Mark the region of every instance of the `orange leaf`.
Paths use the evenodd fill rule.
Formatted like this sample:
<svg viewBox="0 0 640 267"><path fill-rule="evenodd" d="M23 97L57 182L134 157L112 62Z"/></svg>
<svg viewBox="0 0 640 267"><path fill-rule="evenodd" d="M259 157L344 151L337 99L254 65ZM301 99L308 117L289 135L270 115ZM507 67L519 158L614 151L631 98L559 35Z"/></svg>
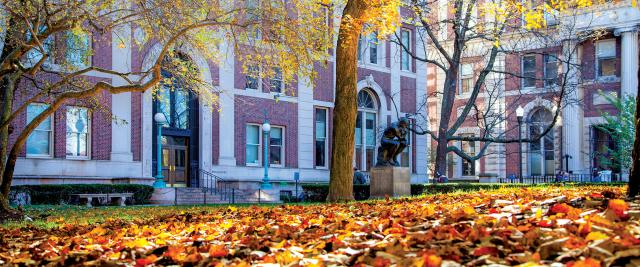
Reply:
<svg viewBox="0 0 640 267"><path fill-rule="evenodd" d="M225 257L227 256L229 252L227 248L223 245L211 245L209 249L209 255L212 257Z"/></svg>
<svg viewBox="0 0 640 267"><path fill-rule="evenodd" d="M151 255L145 258L141 259L137 259L136 262L135 266L138 267L140 267L152 264L156 261L158 257L156 255L152 254Z"/></svg>
<svg viewBox="0 0 640 267"><path fill-rule="evenodd" d="M381 257L377 257L374 259L373 266L376 267L385 267L390 265L391 263L392 262L388 259Z"/></svg>
<svg viewBox="0 0 640 267"><path fill-rule="evenodd" d="M436 255L430 254L425 254L422 256L423 260L423 266L426 267L437 267L441 266L442 262L442 258Z"/></svg>
<svg viewBox="0 0 640 267"><path fill-rule="evenodd" d="M562 213L566 214L573 208L568 205L564 203L560 203L562 204L557 204L553 205L550 209L550 213L553 214Z"/></svg>
<svg viewBox="0 0 640 267"><path fill-rule="evenodd" d="M612 210L619 218L623 219L627 217L627 212L629 208L628 204L623 200L619 199L613 199L608 201L608 208Z"/></svg>
<svg viewBox="0 0 640 267"><path fill-rule="evenodd" d="M600 261L591 258L587 258L587 259L577 261L572 264L567 264L567 267L600 267L601 265Z"/></svg>
<svg viewBox="0 0 640 267"><path fill-rule="evenodd" d="M497 256L498 254L498 250L496 247L484 246L485 247L481 247L474 250L473 255L477 257L479 256L488 255Z"/></svg>

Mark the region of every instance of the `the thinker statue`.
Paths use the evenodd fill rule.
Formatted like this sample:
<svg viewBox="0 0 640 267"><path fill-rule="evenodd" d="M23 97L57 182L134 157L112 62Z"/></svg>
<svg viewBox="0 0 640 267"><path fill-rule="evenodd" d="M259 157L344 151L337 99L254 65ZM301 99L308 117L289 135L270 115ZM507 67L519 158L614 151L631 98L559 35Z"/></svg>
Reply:
<svg viewBox="0 0 640 267"><path fill-rule="evenodd" d="M384 131L378 151L378 154L376 166L401 166L397 160L397 156L407 147L407 136L409 129L408 130L409 123L407 118L400 118L399 121L393 123L388 127Z"/></svg>

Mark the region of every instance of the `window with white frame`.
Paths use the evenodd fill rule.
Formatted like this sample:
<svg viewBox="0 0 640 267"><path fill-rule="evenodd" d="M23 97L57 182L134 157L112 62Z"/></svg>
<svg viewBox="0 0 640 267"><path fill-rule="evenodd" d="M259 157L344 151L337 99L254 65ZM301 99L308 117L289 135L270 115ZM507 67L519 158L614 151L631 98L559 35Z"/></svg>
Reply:
<svg viewBox="0 0 640 267"><path fill-rule="evenodd" d="M327 167L327 131L328 133L327 124L327 109L323 108L316 108L315 111L315 166L320 168Z"/></svg>
<svg viewBox="0 0 640 267"><path fill-rule="evenodd" d="M282 71L280 68L276 67L277 68L273 68L273 76L270 80L270 91L279 93L283 91L283 80Z"/></svg>
<svg viewBox="0 0 640 267"><path fill-rule="evenodd" d="M444 0L439 0L438 5L439 5L438 10L438 22L440 26L439 36L441 40L446 40L448 36L447 20L449 11L448 8L448 1Z"/></svg>
<svg viewBox="0 0 640 267"><path fill-rule="evenodd" d="M33 66L41 60L44 55L39 47L34 47L26 53L24 59L24 63L29 66ZM50 36L43 40L39 40L41 43L43 52L50 56L44 61L47 63L53 63L53 58L54 58L51 54L53 50L54 44L54 36ZM26 38L27 41L31 41L32 35L30 31L27 31ZM38 34L43 32L46 30L46 26L42 26L39 30Z"/></svg>
<svg viewBox="0 0 640 267"><path fill-rule="evenodd" d="M409 53L404 48L402 49L401 50L401 70L410 71L411 69L411 57ZM411 39L411 31L407 29L402 29L401 32L401 41L404 46L408 48L409 51L412 51L411 46L412 48Z"/></svg>
<svg viewBox="0 0 640 267"><path fill-rule="evenodd" d="M461 172L462 170L462 176L475 176L476 172L475 167L475 161L469 161L465 159L462 159ZM467 155L471 157L474 157L476 153L475 141L460 141L461 150ZM475 135L471 134L464 134L460 136L467 137L472 137Z"/></svg>
<svg viewBox="0 0 640 267"><path fill-rule="evenodd" d="M90 120L88 108L76 107L68 107L66 114L66 156L73 158L89 158L90 136Z"/></svg>
<svg viewBox="0 0 640 267"><path fill-rule="evenodd" d="M285 149L284 142L284 127L272 126L269 135L270 135L269 144L269 152L270 156L269 163L276 166L284 166L284 153Z"/></svg>
<svg viewBox="0 0 640 267"><path fill-rule="evenodd" d="M251 166L252 165L257 166L260 164L261 156L260 150L261 144L260 125L254 124L247 124L246 127L246 154L245 160L247 165Z"/></svg>
<svg viewBox="0 0 640 267"><path fill-rule="evenodd" d="M246 82L246 88L248 89L252 89L256 90L260 89L260 70L259 66L255 65L250 65L247 67Z"/></svg>
<svg viewBox="0 0 640 267"><path fill-rule="evenodd" d="M471 64L462 64L460 70L460 94L466 94L471 92L473 88L473 82L474 78L473 65Z"/></svg>
<svg viewBox="0 0 640 267"><path fill-rule="evenodd" d="M544 68L545 86L550 87L548 86L553 86L557 85L559 81L558 76L559 78L559 61L557 56L553 54L545 54L544 57Z"/></svg>
<svg viewBox="0 0 640 267"><path fill-rule="evenodd" d="M363 42L363 36L361 33L359 36L357 50L357 60L360 62L362 60L364 52Z"/></svg>
<svg viewBox="0 0 640 267"><path fill-rule="evenodd" d="M597 77L616 77L616 43L615 39L610 39L608 40L598 41L596 44L596 63Z"/></svg>
<svg viewBox="0 0 640 267"><path fill-rule="evenodd" d="M86 33L76 34L72 32L67 32L66 36L65 59L67 63L76 68L85 68L91 66L91 36Z"/></svg>
<svg viewBox="0 0 640 267"><path fill-rule="evenodd" d="M53 148L53 121L52 116L49 116L37 126L27 138L26 149L26 153L28 157L51 157ZM34 118L43 112L48 106L47 104L35 103L27 105L27 124L31 122Z"/></svg>
<svg viewBox="0 0 640 267"><path fill-rule="evenodd" d="M532 88L536 86L536 56L534 55L526 55L522 57L522 87L525 88Z"/></svg>
<svg viewBox="0 0 640 267"><path fill-rule="evenodd" d="M378 36L377 32L373 32L369 37L369 63L376 64L378 64L378 51L379 41L377 36Z"/></svg>

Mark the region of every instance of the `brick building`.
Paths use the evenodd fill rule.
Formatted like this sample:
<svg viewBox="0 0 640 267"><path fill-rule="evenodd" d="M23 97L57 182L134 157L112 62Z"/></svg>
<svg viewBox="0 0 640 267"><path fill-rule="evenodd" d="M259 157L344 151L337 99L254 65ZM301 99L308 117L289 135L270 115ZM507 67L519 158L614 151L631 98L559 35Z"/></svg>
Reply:
<svg viewBox="0 0 640 267"><path fill-rule="evenodd" d="M160 89L163 101L153 98L151 92L102 95L93 103L73 102L60 108L31 135L17 163L13 184L80 183L152 183L156 174L157 154L157 129L153 120L154 114L162 112L169 121L162 130L163 174L168 185L179 187L198 187L201 183L202 172L208 172L228 181L235 181L248 185L258 185L263 176L262 139L261 126L266 116L271 124L270 139L270 178L275 185L291 185L297 172L302 182L328 182L335 84L335 63L333 59L315 65L318 76L314 87L300 81L283 90L283 84L276 79L268 81L245 75L231 45L222 44L226 55L224 62L216 64L206 60L193 49L179 51L195 63L202 79L223 91L219 98L220 111L213 109L193 93L175 84ZM358 119L354 166L367 172L375 163L376 147L382 130L399 116L415 113L424 94L419 88L426 88L426 66L418 64L395 44L386 40L379 42L374 34L361 38L358 74ZM160 48L160 44L148 43L143 47L137 47L137 43L143 43L142 32L125 26L105 38L86 39L86 49L92 49L89 58L79 60L78 64L93 64L120 71L141 71L154 60ZM414 135L401 159L402 165L410 167L413 182L424 182L427 176L427 137ZM408 24L397 31L418 54L422 53L421 42L416 42L415 28ZM31 104L13 126L18 130L42 110L44 104ZM91 79L103 79L116 85L125 83L116 77L100 76ZM125 41L124 45L113 45L110 37Z"/></svg>
<svg viewBox="0 0 640 267"><path fill-rule="evenodd" d="M488 83L493 82L501 96L490 106L506 118L500 128L507 138L517 138L519 129L525 139L541 133L551 121L557 106L552 98L556 85L547 82L548 75L567 74L566 79L575 84L575 101L566 105L559 111L560 116L554 127L538 142L522 144L520 155L517 142L505 144L493 143L488 147L486 155L472 163L450 152L447 164L447 176L462 179L477 179L479 174L496 174L500 177L513 177L519 174L519 158L521 154L523 177L553 176L562 170L589 178L595 171L610 170L624 177L624 171L606 166L602 162L601 158L614 143L609 135L595 126L604 123L603 112L616 114L616 110L603 95L636 97L638 88L638 31L640 24L640 12L630 0L596 2L586 10L581 10L572 15L573 31L576 35L561 36L557 45L543 46L532 40L514 53L507 53L497 59L496 64L503 73L489 74ZM478 75L478 59L472 56L463 58L460 70L459 87L452 116L456 117L469 98L469 91L464 85ZM432 65L427 68L428 78L427 84L430 127L437 130L439 117L439 97L432 97L436 91L441 90L445 74ZM481 149L483 142L450 142L472 155ZM465 122L457 131L457 135L479 136L481 130L472 123ZM602 35L596 39L575 41L577 33L603 31ZM488 95L481 93L476 102L481 109L489 106ZM519 106L524 109L523 124L518 126L515 110ZM575 47L575 56L569 57L567 53ZM559 58L572 58L567 62L559 62Z"/></svg>

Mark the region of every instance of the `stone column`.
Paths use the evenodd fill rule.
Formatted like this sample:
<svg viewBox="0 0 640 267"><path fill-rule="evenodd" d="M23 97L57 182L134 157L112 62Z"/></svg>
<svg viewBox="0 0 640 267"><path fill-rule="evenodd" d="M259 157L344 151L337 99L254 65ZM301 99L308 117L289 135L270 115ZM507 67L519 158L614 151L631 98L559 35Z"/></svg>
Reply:
<svg viewBox="0 0 640 267"><path fill-rule="evenodd" d="M219 118L220 127L219 128L219 165L232 166L236 166L235 151L235 115L234 78L235 53L233 44L227 43L223 43L222 52L225 58L221 61L219 74L220 88L222 91L219 98L221 112Z"/></svg>
<svg viewBox="0 0 640 267"><path fill-rule="evenodd" d="M577 101L580 99L580 88L578 84L579 79L577 68L579 63L578 61L577 40L565 40L563 43L563 71L566 75L565 79L567 79L566 84L564 100L564 107L562 111L562 121L563 137L562 135L563 155L567 154L572 157L569 161L569 171L573 171L573 173L588 173L588 170L583 170L582 161L581 143L582 139L582 120L580 106Z"/></svg>
<svg viewBox="0 0 640 267"><path fill-rule="evenodd" d="M298 143L298 167L302 169L310 168L314 168L314 122L315 124L314 115L314 108L313 89L308 78L306 77L301 77L298 82L298 102L297 106L298 114L298 129L297 133Z"/></svg>
<svg viewBox="0 0 640 267"><path fill-rule="evenodd" d="M112 115L116 118L112 122L111 161L124 161L129 162L133 160L133 156L131 148L131 92L116 94L111 95L112 101ZM114 43L112 46L112 70L120 72L131 72L131 25L125 24L114 29L112 33L112 39ZM123 78L113 76L113 85L119 86L128 84Z"/></svg>
<svg viewBox="0 0 640 267"><path fill-rule="evenodd" d="M428 105L426 105L427 97L427 68L428 64L420 61L416 61L416 90L415 94L416 98L416 111L423 115L416 117L416 123L428 130L429 125L426 119L428 115L427 111ZM413 144L416 148L416 169L417 179L411 182L420 183L428 183L428 170L429 150L428 145L429 139L427 135L416 135L416 138ZM424 44L421 40L422 36L416 33L416 54L420 57L426 57L425 53Z"/></svg>
<svg viewBox="0 0 640 267"><path fill-rule="evenodd" d="M638 28L634 26L635 27L629 27L617 29L614 32L616 36L622 36L621 59L621 89L622 95L625 95L634 97L637 95L638 83Z"/></svg>

